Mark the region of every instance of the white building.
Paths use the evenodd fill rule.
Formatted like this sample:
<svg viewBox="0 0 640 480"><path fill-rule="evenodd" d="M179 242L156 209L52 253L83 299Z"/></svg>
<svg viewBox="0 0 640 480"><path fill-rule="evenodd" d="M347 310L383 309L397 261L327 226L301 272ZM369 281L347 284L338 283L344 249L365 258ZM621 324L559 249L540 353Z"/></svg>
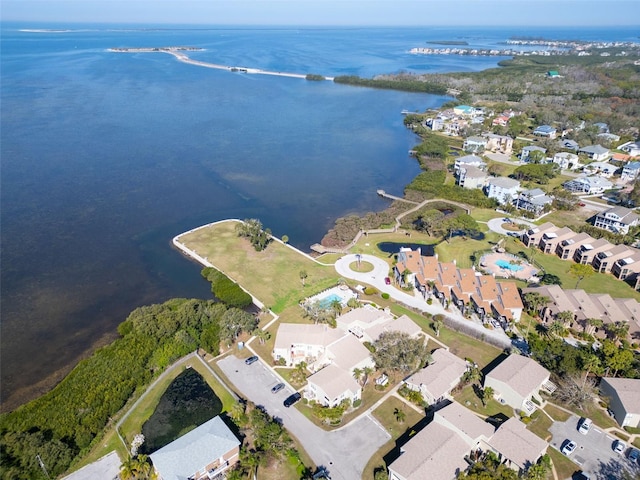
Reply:
<svg viewBox="0 0 640 480"><path fill-rule="evenodd" d="M585 173L592 174L596 174L601 176L605 178L611 178L618 169L618 167L612 164L605 161L596 161L585 166L583 170Z"/></svg>
<svg viewBox="0 0 640 480"><path fill-rule="evenodd" d="M540 152L542 156L542 161L539 163L544 163L546 159L546 149L535 145L524 146L521 152L520 160L524 162L529 162L531 156L533 152Z"/></svg>
<svg viewBox="0 0 640 480"><path fill-rule="evenodd" d="M581 176L566 182L563 185L564 188L574 193L597 194L602 193L606 190L611 189L613 186L612 182L600 176Z"/></svg>
<svg viewBox="0 0 640 480"><path fill-rule="evenodd" d="M578 168L582 166L577 155L573 153L567 152L557 152L553 158L553 162L559 165L562 170L572 170Z"/></svg>
<svg viewBox="0 0 640 480"><path fill-rule="evenodd" d="M621 206L617 206L608 209L597 214L595 219L594 226L616 233L627 234L630 228L640 224L640 217L632 210Z"/></svg>
<svg viewBox="0 0 640 480"><path fill-rule="evenodd" d="M467 189L474 189L483 188L487 179L487 173L480 169L473 166L461 166L457 172L457 185Z"/></svg>
<svg viewBox="0 0 640 480"><path fill-rule="evenodd" d="M637 142L628 142L618 146L618 149L630 155L631 156L636 156L640 155L640 141L635 141Z"/></svg>
<svg viewBox="0 0 640 480"><path fill-rule="evenodd" d="M517 197L520 186L520 182L516 180L506 177L495 177L488 180L486 192L488 197L496 199L501 205L509 204Z"/></svg>
<svg viewBox="0 0 640 480"><path fill-rule="evenodd" d="M463 167L467 167L472 166L481 169L485 169L487 165L479 156L475 155L465 155L467 156L458 157L455 161L454 167L456 172Z"/></svg>
<svg viewBox="0 0 640 480"><path fill-rule="evenodd" d="M307 379L308 383L305 392L305 397L311 401L316 401L324 406L332 408L338 406L343 400L349 400L352 404L361 398L361 387L350 372L346 371L335 365L329 365L312 375Z"/></svg>
<svg viewBox="0 0 640 480"><path fill-rule="evenodd" d="M633 161L635 162L630 162L623 167L621 175L621 180L626 182L636 180L640 174L640 161Z"/></svg>
<svg viewBox="0 0 640 480"><path fill-rule="evenodd" d="M586 155L590 159L596 161L602 161L607 159L610 155L609 149L603 147L597 144L598 145L593 145L584 147L579 149L577 152Z"/></svg>

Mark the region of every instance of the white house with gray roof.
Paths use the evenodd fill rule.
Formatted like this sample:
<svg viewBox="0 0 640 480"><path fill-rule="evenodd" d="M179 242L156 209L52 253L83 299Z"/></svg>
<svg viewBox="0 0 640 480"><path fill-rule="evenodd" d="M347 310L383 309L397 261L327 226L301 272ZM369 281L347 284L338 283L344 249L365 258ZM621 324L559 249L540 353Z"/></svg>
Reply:
<svg viewBox="0 0 640 480"><path fill-rule="evenodd" d="M590 159L596 161L602 161L607 159L610 155L610 150L598 144L592 145L583 147L578 150L578 153L586 155Z"/></svg>
<svg viewBox="0 0 640 480"><path fill-rule="evenodd" d="M616 233L628 234L630 228L640 224L640 216L632 210L628 208L620 206L615 206L597 214L594 222L594 226Z"/></svg>
<svg viewBox="0 0 640 480"><path fill-rule="evenodd" d="M640 174L640 161L633 161L635 162L630 162L625 165L622 170L621 176L621 180L627 182L636 180Z"/></svg>
<svg viewBox="0 0 640 480"><path fill-rule="evenodd" d="M631 141L618 146L618 149L626 153L631 156L636 156L640 155L640 141L631 142Z"/></svg>
<svg viewBox="0 0 640 480"><path fill-rule="evenodd" d="M506 177L493 177L488 180L486 189L486 193L489 198L494 198L502 205L509 204L517 197L520 186L520 181Z"/></svg>
<svg viewBox="0 0 640 480"><path fill-rule="evenodd" d="M611 178L618 169L618 167L612 164L607 161L596 161L589 164L584 167L583 171L588 174L596 174L605 178Z"/></svg>
<svg viewBox="0 0 640 480"><path fill-rule="evenodd" d="M488 176L486 172L477 167L471 166L461 166L457 172L457 182L458 186L468 189L476 189L484 187Z"/></svg>
<svg viewBox="0 0 640 480"><path fill-rule="evenodd" d="M621 427L628 426L634 428L640 428L640 379L615 378L609 377L603 377L600 384L600 390L602 394L610 399L610 403L609 408L613 411L615 419Z"/></svg>
<svg viewBox="0 0 640 480"><path fill-rule="evenodd" d="M511 417L499 427L495 433L488 441L491 450L493 450L501 461L505 463L514 470L525 471L531 466L535 464L540 457L544 454L548 446L545 441L527 429L525 424L516 417Z"/></svg>
<svg viewBox="0 0 640 480"><path fill-rule="evenodd" d="M272 355L276 362L283 360L287 366L294 366L302 362L306 362L309 366L325 355L327 347L344 336L344 333L325 324L297 324L281 323L278 327Z"/></svg>
<svg viewBox="0 0 640 480"><path fill-rule="evenodd" d="M209 480L225 472L239 461L239 454L240 442L218 415L150 455L155 470L159 480L183 480L187 479L200 480Z"/></svg>
<svg viewBox="0 0 640 480"><path fill-rule="evenodd" d="M332 408L337 406L345 400L349 400L351 404L361 398L361 388L351 372L332 364L325 367L309 377L307 383L304 394L307 399L311 401L316 401L324 406Z"/></svg>
<svg viewBox="0 0 640 480"><path fill-rule="evenodd" d="M475 136L471 136L466 138L463 144L463 150L468 153L472 153L472 154L484 152L487 144L487 139L483 137Z"/></svg>
<svg viewBox="0 0 640 480"><path fill-rule="evenodd" d="M546 157L546 149L535 145L530 145L522 148L520 156L520 160L524 162L529 162L533 152L540 152L541 157L542 159L540 163L545 163Z"/></svg>
<svg viewBox="0 0 640 480"><path fill-rule="evenodd" d="M553 162L559 165L562 170L573 170L582 166L582 165L579 161L579 157L575 153L567 152L557 152L553 158Z"/></svg>
<svg viewBox="0 0 640 480"><path fill-rule="evenodd" d="M496 397L517 410L530 414L536 409L532 399L536 399L540 403L544 402L538 391L542 389L552 393L557 387L549 380L550 372L533 360L522 355L512 354L492 370L485 375L483 388L492 387Z"/></svg>
<svg viewBox="0 0 640 480"><path fill-rule="evenodd" d="M535 189L527 190L520 193L514 204L517 209L521 209L533 212L536 216L542 213L547 205L551 205L553 199L542 190L536 187Z"/></svg>
<svg viewBox="0 0 640 480"><path fill-rule="evenodd" d="M462 377L467 370L467 362L445 349L441 348L435 350L432 354L433 361L426 367L413 374L404 380L404 384L410 389L414 391L419 391L422 395L424 400L430 405L438 404L450 398L450 393L459 383Z"/></svg>
<svg viewBox="0 0 640 480"><path fill-rule="evenodd" d="M563 187L567 190L574 193L597 194L602 193L606 190L613 188L613 183L605 178L597 175L592 176L581 176L563 183Z"/></svg>
<svg viewBox="0 0 640 480"><path fill-rule="evenodd" d="M456 158L454 165L454 168L456 172L463 167L467 167L472 166L481 169L485 169L487 165L479 156L475 155L466 155L461 157Z"/></svg>

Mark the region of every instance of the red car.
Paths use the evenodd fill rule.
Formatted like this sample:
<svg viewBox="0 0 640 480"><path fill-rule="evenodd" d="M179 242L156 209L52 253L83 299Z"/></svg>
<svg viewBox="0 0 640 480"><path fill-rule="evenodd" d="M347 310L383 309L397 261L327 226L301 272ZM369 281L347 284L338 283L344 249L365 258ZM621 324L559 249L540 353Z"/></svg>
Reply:
<svg viewBox="0 0 640 480"><path fill-rule="evenodd" d="M385 277L385 283L386 285L390 285L391 281L389 277Z"/></svg>

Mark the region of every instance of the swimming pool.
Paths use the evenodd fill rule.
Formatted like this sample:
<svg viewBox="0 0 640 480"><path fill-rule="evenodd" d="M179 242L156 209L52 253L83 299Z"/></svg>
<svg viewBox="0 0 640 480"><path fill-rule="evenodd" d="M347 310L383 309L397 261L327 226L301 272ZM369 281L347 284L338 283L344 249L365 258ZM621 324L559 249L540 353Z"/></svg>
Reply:
<svg viewBox="0 0 640 480"><path fill-rule="evenodd" d="M331 308L332 304L336 301L340 302L342 304L344 299L340 296L334 293L331 294L323 298L318 300L318 302L319 306L323 309L327 309Z"/></svg>
<svg viewBox="0 0 640 480"><path fill-rule="evenodd" d="M522 270L523 270L524 267L520 265L511 263L506 260L500 259L495 261L495 264L500 267L512 271L516 272Z"/></svg>
<svg viewBox="0 0 640 480"><path fill-rule="evenodd" d="M330 309L335 301L339 301L343 307L346 306L348 301L352 298L357 298L357 294L348 287L344 285L342 286L333 287L309 298L304 302L308 304L316 303L323 309Z"/></svg>

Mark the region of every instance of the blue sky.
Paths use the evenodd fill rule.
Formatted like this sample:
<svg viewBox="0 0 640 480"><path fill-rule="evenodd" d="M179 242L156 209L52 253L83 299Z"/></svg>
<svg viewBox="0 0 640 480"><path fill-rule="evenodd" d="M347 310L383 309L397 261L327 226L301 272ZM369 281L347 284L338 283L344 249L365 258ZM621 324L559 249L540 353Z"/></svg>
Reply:
<svg viewBox="0 0 640 480"><path fill-rule="evenodd" d="M3 21L63 22L158 23L219 25L378 25L382 26L415 25L468 25L585 26L640 25L640 0L378 0L2 0L2 14Z"/></svg>

